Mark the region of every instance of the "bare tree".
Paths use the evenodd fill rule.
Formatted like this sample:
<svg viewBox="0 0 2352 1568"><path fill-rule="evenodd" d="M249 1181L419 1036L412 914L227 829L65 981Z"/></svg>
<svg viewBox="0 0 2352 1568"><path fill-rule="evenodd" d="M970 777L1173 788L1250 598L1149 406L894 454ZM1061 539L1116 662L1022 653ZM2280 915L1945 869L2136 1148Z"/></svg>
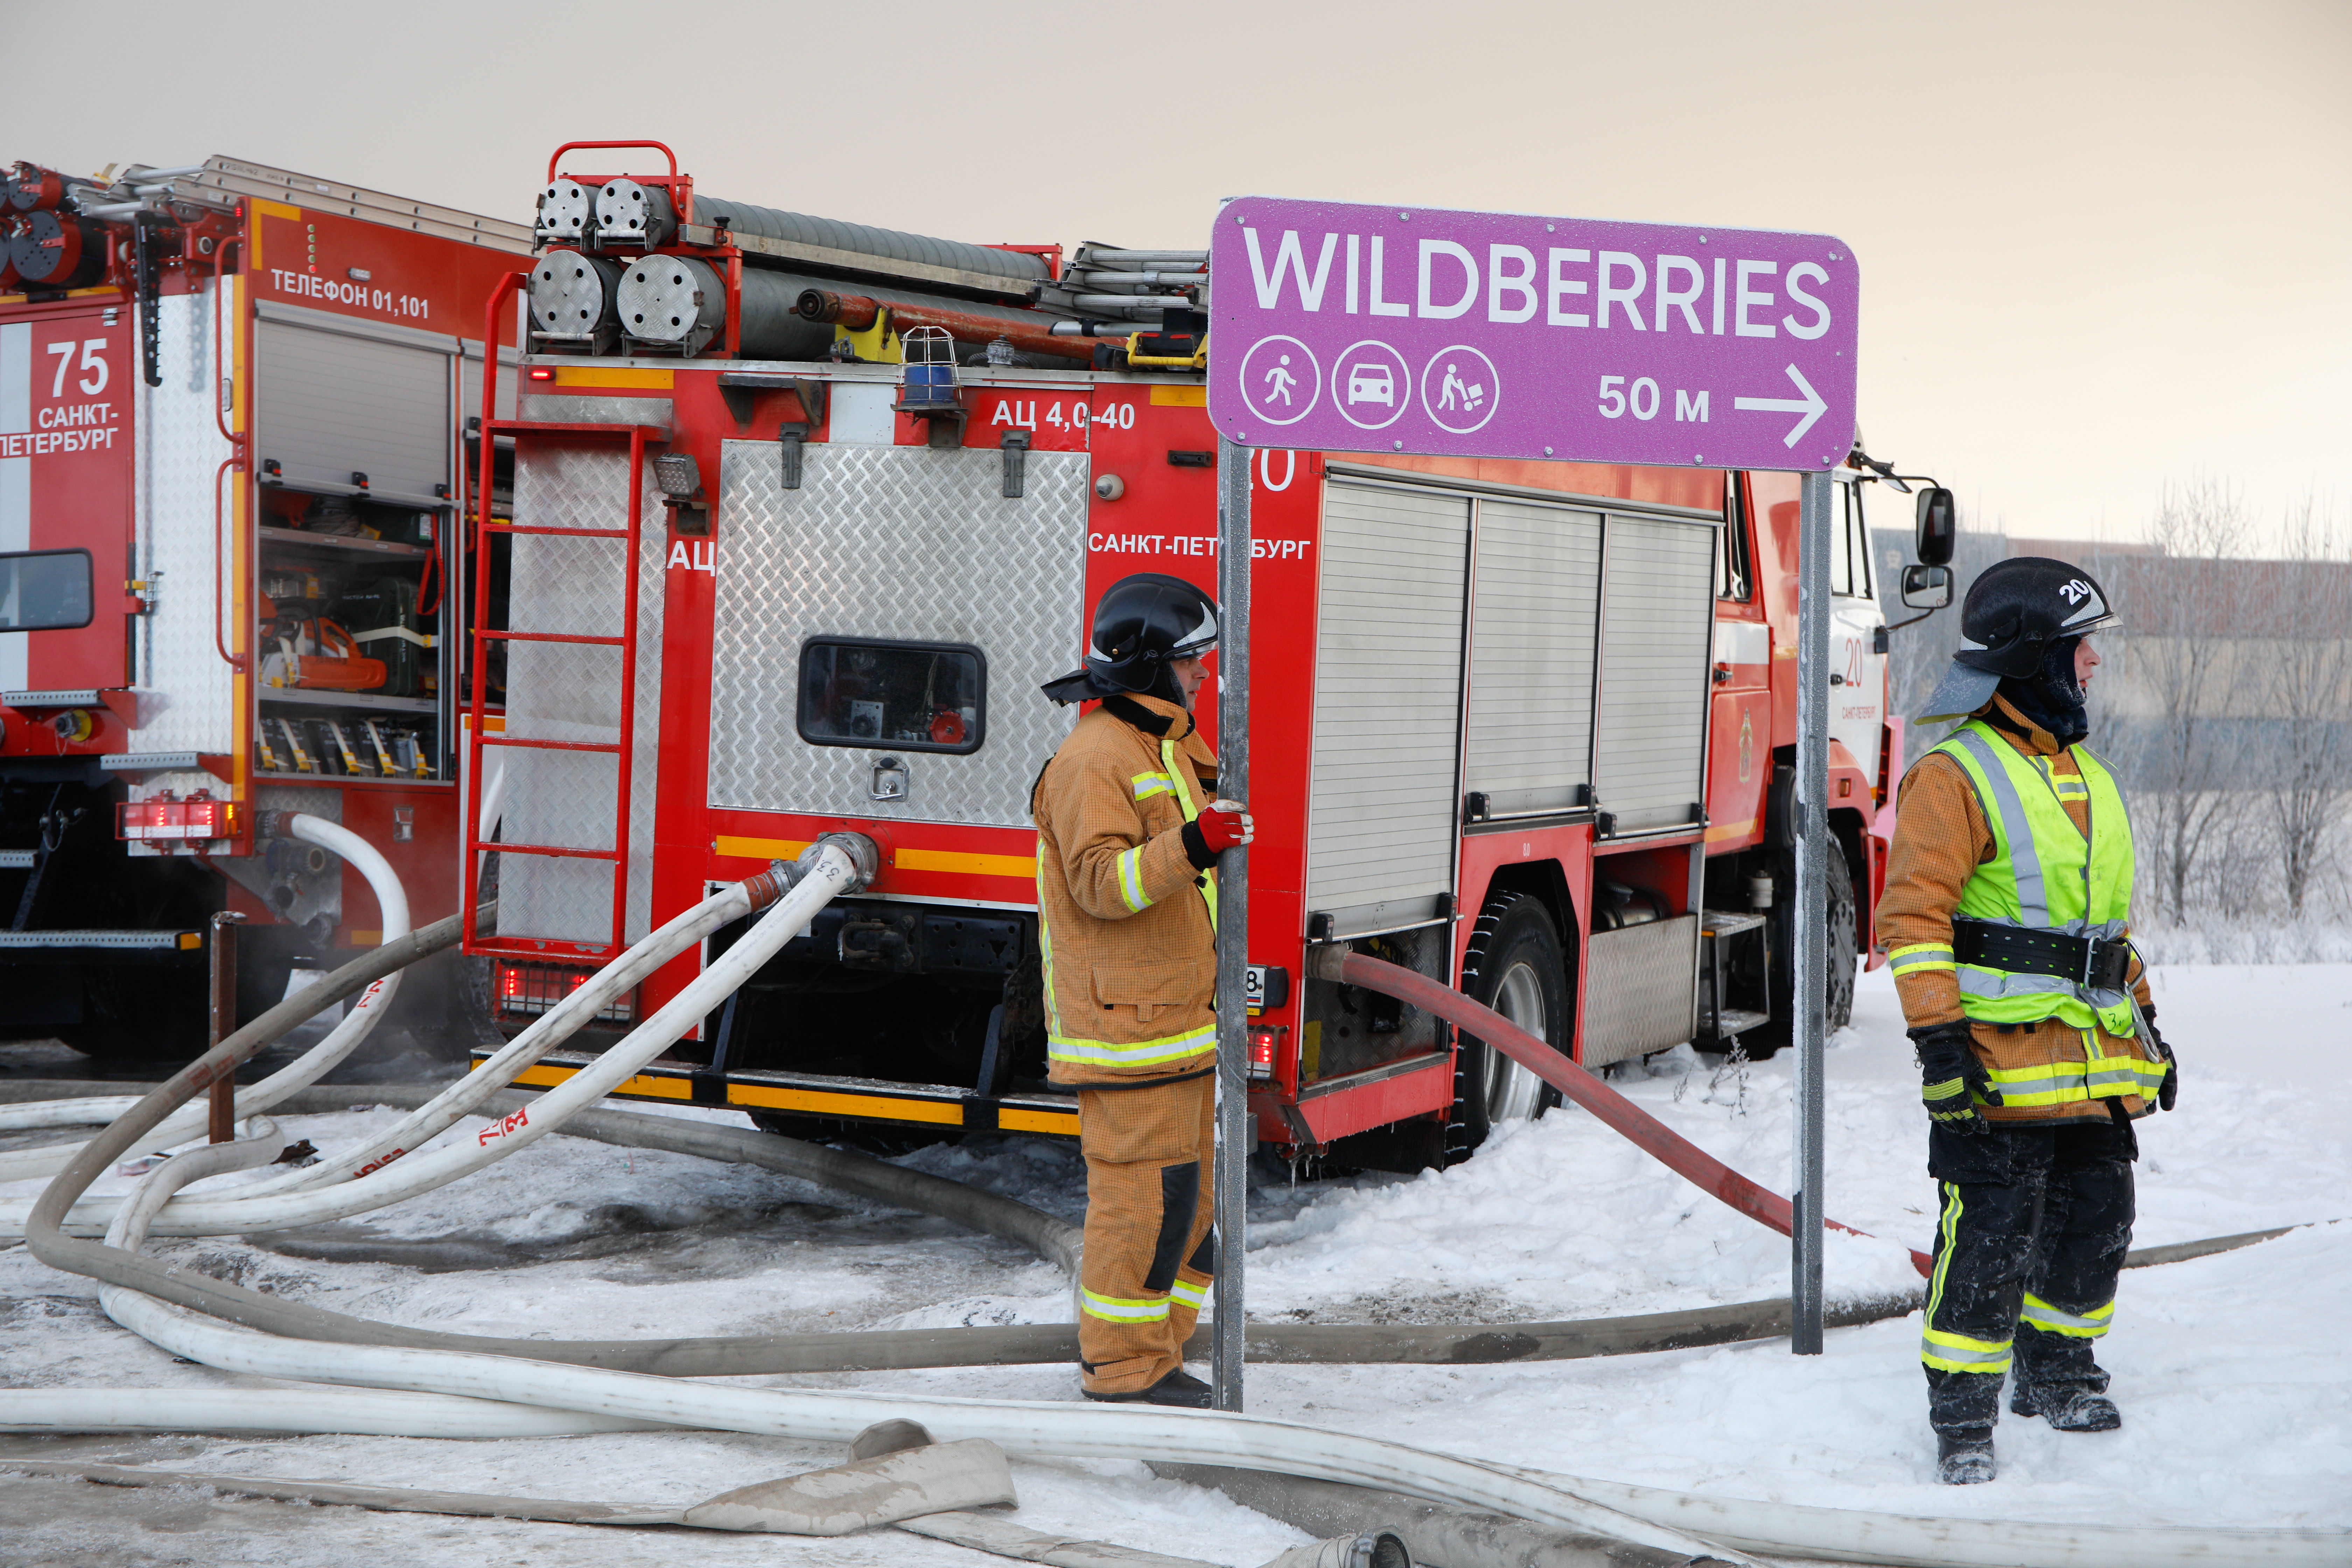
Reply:
<svg viewBox="0 0 2352 1568"><path fill-rule="evenodd" d="M2227 707L2225 685L2232 677L2233 634L2244 624L2239 601L2243 575L2235 560L2251 538L2251 521L2239 490L2225 482L2201 478L2167 489L2149 538L2152 553L2112 558L2112 576L2102 576L2124 617L2124 634L2114 640L2135 712L2123 733L2123 765L2136 786L2138 835L2150 848L2170 919L2185 919L2203 854L2213 845L2230 804L2215 713Z"/></svg>
<svg viewBox="0 0 2352 1568"><path fill-rule="evenodd" d="M2264 595L2261 616L2268 637L2262 654L2262 718L2265 742L2256 761L2289 912L2297 921L2331 846L2331 829L2352 790L2345 771L2352 760L2347 725L2352 722L2352 540L2332 516L2306 499L2287 519L2284 556Z"/></svg>

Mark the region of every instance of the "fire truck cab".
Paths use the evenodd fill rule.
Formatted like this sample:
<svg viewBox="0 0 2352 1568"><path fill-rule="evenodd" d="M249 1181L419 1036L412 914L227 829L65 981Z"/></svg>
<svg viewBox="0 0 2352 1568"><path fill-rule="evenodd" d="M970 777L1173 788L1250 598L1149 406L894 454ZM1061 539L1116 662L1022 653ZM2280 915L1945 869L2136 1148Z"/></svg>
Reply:
<svg viewBox="0 0 2352 1568"><path fill-rule="evenodd" d="M1148 569L1215 586L1217 445L1205 408L1201 253L967 247L858 230L851 251L811 243L814 219L697 198L684 177L562 176L546 187L520 408L490 427L515 446L512 513L480 521L513 550L509 647L502 732L478 699L473 795L499 795L499 837L476 844L471 876L499 896L499 932L476 932L511 1031L651 927L834 829L871 837L882 865L625 1093L743 1108L776 1130L938 1137L981 1130L1075 1135L1075 1100L1046 1081L1029 791L1077 716L1037 689L1076 663L1093 602L1112 581ZM1259 1141L1286 1156L1410 1170L1465 1158L1496 1121L1541 1114L1552 1091L1486 1047L1394 1000L1307 976L1310 944L1348 943L1461 987L1591 1068L1684 1044L1766 1056L1789 1038L1799 485L1795 475L1264 450L1253 452L1252 1105ZM1877 471L1840 469L1830 814L1832 1025L1848 1016L1856 963L1881 961L1873 935L1902 734L1885 711L1885 627L1873 597L1863 496ZM619 234L574 250L580 213L657 186L675 222L662 245ZM720 300L698 338L635 312L670 273ZM649 1014L730 942L729 931L652 976L611 1025ZM588 1059L580 1050L550 1054L516 1081L558 1083ZM1196 716L1214 742L1213 685Z"/></svg>

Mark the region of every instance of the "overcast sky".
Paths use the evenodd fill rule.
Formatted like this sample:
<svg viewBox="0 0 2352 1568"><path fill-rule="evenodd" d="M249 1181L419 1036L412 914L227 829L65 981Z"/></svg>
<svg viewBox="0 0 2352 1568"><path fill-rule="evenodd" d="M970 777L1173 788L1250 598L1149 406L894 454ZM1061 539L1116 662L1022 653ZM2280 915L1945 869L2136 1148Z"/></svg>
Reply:
<svg viewBox="0 0 2352 1568"><path fill-rule="evenodd" d="M2352 422L2352 12L2345 0L2210 4L1742 5L1440 4L1072 5L660 4L267 5L12 7L1 153L87 174L110 162L189 163L219 153L526 222L555 142L636 133L668 141L708 194L964 240L1203 246L1218 197L1248 193L1823 231L1843 237L1862 262L1861 422L1871 449L1956 487L1969 523L2029 535L2131 538L2142 532L2166 483L2200 473L2239 481L2267 523L2305 494L2352 504L2343 468Z"/></svg>

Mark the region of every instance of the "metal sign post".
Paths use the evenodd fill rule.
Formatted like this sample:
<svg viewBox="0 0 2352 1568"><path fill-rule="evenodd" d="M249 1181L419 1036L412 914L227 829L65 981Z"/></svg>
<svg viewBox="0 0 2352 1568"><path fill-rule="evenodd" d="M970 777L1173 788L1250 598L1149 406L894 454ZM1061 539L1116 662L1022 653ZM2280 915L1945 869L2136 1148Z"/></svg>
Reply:
<svg viewBox="0 0 2352 1568"><path fill-rule="evenodd" d="M1799 727L1795 773L1797 882L1793 921L1794 1041L1796 1047L1792 1214L1791 1342L1796 1354L1822 1354L1824 1128L1824 1049L1826 1027L1827 848L1826 800L1829 736L1829 620L1832 506L1835 483L1826 472L1811 472L1801 478L1798 658Z"/></svg>
<svg viewBox="0 0 2352 1568"><path fill-rule="evenodd" d="M1245 1210L1247 1161L1255 1147L1248 1109L1249 1059L1247 997L1248 849L1235 847L1222 853L1217 870L1217 1089L1213 1170L1214 1269L1213 1331L1213 1382L1216 1409L1238 1413L1244 1408ZM1218 795L1246 803L1249 780L1249 636L1252 451L1222 437L1219 443L1219 531L1218 595L1222 618L1218 680Z"/></svg>

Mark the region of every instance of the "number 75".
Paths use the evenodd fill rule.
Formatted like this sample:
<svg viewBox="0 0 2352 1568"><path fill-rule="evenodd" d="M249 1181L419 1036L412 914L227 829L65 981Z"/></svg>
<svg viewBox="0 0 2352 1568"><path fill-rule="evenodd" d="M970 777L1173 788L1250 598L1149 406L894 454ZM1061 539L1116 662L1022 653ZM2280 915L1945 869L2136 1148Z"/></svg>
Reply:
<svg viewBox="0 0 2352 1568"><path fill-rule="evenodd" d="M106 347L107 340L100 338L81 342L79 368L94 374L83 377L77 384L79 391L88 395L96 395L105 388L109 378L109 367L100 351ZM50 395L54 398L63 397L67 374L73 366L74 342L68 340L50 343L45 351L59 358Z"/></svg>

